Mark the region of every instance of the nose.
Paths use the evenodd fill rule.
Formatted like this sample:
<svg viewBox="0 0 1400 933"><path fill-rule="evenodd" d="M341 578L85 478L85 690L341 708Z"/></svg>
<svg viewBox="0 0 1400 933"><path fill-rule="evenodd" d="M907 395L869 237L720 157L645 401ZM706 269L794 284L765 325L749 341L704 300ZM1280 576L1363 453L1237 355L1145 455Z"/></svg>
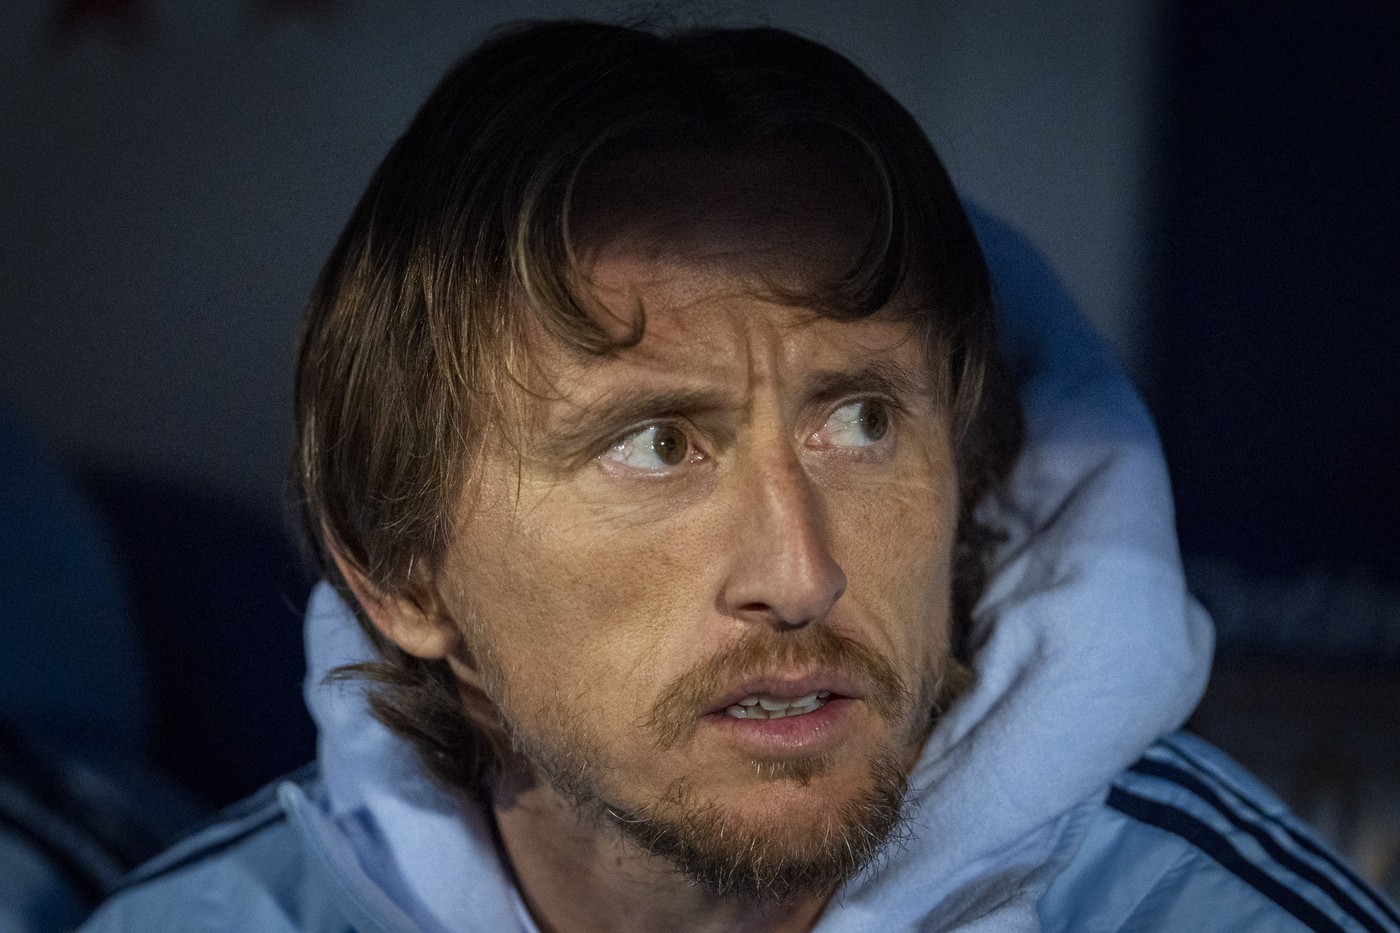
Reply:
<svg viewBox="0 0 1400 933"><path fill-rule="evenodd" d="M799 628L824 618L846 589L846 576L832 554L822 500L792 449L786 449L745 465L739 478L743 492L736 497L741 514L735 524L734 559L721 596L726 611L734 617L780 629Z"/></svg>

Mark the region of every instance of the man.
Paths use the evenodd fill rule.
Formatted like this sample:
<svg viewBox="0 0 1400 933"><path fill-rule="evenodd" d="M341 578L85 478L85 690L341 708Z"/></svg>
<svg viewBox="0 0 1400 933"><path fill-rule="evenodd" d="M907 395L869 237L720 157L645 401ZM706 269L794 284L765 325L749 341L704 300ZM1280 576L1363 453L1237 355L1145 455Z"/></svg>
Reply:
<svg viewBox="0 0 1400 933"><path fill-rule="evenodd" d="M832 51L775 30L705 31L666 37L619 27L557 22L503 32L450 73L381 166L323 273L309 311L298 376L299 474L307 528L329 579L308 610L309 701L321 731L318 768L243 806L139 872L91 928L311 930L742 930L1375 928L1391 915L1285 815L1251 809L1256 789L1215 751L1184 737L1154 746L1195 704L1209 661L1209 626L1183 592L1155 442L1131 391L1041 281L1031 295L1008 234L983 220L983 241L996 260L1005 346L1025 374L1026 449L1016 391L999 359L991 288L978 243L941 165L909 114Z"/></svg>

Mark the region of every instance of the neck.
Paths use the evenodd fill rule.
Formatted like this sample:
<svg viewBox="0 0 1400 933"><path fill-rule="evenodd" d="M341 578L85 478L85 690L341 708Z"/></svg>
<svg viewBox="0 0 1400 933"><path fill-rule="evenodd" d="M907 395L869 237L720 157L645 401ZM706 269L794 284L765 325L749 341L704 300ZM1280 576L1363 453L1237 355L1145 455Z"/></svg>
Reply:
<svg viewBox="0 0 1400 933"><path fill-rule="evenodd" d="M498 792L492 806L503 846L527 907L543 933L572 933L649 931L668 929L793 933L810 930L822 912L830 893L810 896L783 905L759 904L718 896L688 880L663 860L642 851L603 819L579 812L546 783L538 780L531 787Z"/></svg>

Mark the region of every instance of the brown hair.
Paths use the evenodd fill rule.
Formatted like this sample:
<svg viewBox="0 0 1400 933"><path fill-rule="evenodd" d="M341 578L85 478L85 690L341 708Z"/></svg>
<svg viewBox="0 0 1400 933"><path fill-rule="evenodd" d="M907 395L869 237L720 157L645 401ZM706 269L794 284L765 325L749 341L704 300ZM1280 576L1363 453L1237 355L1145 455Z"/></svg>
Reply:
<svg viewBox="0 0 1400 933"><path fill-rule="evenodd" d="M730 154L797 146L842 174L870 202L870 237L845 271L808 289L803 301L834 317L859 318L887 306L898 295L947 388L955 431L961 503L953 597L955 640L983 586L990 531L975 520L972 508L1003 480L1020 445L1020 419L1014 388L998 361L988 275L974 235L943 167L917 123L895 100L844 57L820 45L774 28L672 32L579 22L551 22L514 27L491 38L449 72L380 165L322 272L309 305L296 377L296 476L305 535L327 577L356 606L331 557L334 553L386 595L402 596L437 569L451 540L455 509L488 426L510 417L511 386L528 360L527 333L543 331L568 345L602 354L618 347L595 323L576 277L569 211L583 173L625 156L664 150ZM478 788L498 774L508 745L488 699L461 695L446 662L413 658L379 635L355 607L381 659L354 669L376 683L370 699L377 716L414 744L431 775L451 787Z"/></svg>

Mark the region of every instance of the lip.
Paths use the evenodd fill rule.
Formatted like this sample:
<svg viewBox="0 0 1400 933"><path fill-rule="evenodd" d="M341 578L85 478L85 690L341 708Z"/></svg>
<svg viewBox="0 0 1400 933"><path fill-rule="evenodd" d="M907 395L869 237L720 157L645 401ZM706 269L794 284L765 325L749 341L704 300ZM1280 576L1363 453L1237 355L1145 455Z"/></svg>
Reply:
<svg viewBox="0 0 1400 933"><path fill-rule="evenodd" d="M702 720L703 733L719 741L722 747L742 755L745 760L770 761L816 756L834 752L855 737L861 701L834 694L813 712L774 719L741 719L730 716L723 711L706 715Z"/></svg>
<svg viewBox="0 0 1400 933"><path fill-rule="evenodd" d="M864 690L850 675L835 670L822 670L803 674L757 676L743 681L727 691L705 710L704 715L724 714L727 709L742 699L755 694L767 694L778 698L795 699L821 691L830 692L830 700L858 700L864 698Z"/></svg>

